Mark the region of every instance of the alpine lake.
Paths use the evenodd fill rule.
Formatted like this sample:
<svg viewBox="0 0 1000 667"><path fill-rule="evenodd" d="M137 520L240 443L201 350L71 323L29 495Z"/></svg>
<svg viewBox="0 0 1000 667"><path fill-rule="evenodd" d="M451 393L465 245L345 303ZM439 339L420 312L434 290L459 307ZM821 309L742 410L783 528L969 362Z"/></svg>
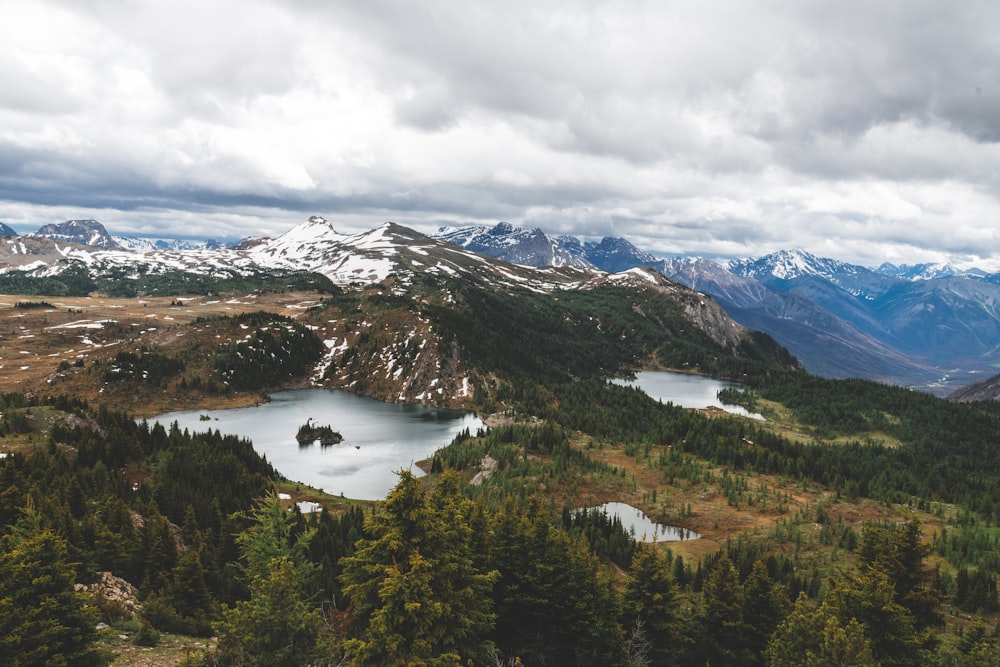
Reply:
<svg viewBox="0 0 1000 667"><path fill-rule="evenodd" d="M322 389L300 389L273 393L269 401L253 407L215 410L194 410L166 413L149 420L169 428L174 422L191 432L214 430L247 438L282 476L334 494L361 500L380 500L397 484L399 471L409 470L418 476L424 474L414 463L431 457L436 450L447 445L466 428L473 433L486 426L474 413L422 405L406 405L387 403L338 390ZM718 390L732 384L706 377L659 371L637 373L637 379L623 384L636 385L656 399L694 408L716 405L735 412L734 406L721 406L715 396ZM319 443L299 444L296 439L298 428L308 422L320 426L329 426L344 437L342 442L327 447ZM666 540L665 528L638 524L634 530L638 540L644 534L655 534Z"/></svg>

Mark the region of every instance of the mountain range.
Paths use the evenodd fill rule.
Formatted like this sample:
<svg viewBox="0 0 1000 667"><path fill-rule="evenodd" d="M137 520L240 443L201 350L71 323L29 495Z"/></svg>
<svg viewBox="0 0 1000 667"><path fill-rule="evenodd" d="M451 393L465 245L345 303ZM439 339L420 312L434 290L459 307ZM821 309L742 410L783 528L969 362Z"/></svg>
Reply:
<svg viewBox="0 0 1000 667"><path fill-rule="evenodd" d="M735 260L725 265L700 257L657 258L623 238L607 237L596 243L569 236L551 237L539 229L527 229L503 222L493 226L442 227L431 238L392 223L359 235L341 235L321 216L316 216L276 239L249 239L229 249L212 242L199 243L111 236L97 220L75 220L45 227L13 244L10 239L0 247L0 263L4 271L17 270L49 276L77 263L96 274L126 271L137 265L137 253L146 272L178 271L229 276L261 268L315 271L340 284L376 282L393 275L406 280L415 273L444 276L461 274L507 286L521 285L533 289L559 289L607 279L649 280L649 274L624 273L637 268L653 269L674 282L711 297L741 326L767 333L799 359L809 372L831 378L858 377L915 388L942 396L993 375L1000 366L1000 275L977 270L960 271L948 265L895 265L886 263L874 269L816 256L802 250L784 250L759 258ZM27 239L63 242L71 245L25 245ZM504 264L487 263L482 256L503 260ZM527 272L524 266L545 270Z"/></svg>
<svg viewBox="0 0 1000 667"><path fill-rule="evenodd" d="M589 266L612 272L639 265L654 268L669 278L713 297L739 324L768 333L789 350L814 374L835 378L858 377L911 387L944 396L960 387L994 374L1000 365L1000 276L975 269L961 271L948 265L923 264L912 266L886 263L874 269L816 256L802 250L783 250L760 258L735 260L725 265L698 257L657 258L619 237L584 243L572 237L548 237L540 230L526 230L505 223L492 227L475 226L441 229L436 237L509 260ZM530 238L530 248L553 248L547 257L521 250Z"/></svg>

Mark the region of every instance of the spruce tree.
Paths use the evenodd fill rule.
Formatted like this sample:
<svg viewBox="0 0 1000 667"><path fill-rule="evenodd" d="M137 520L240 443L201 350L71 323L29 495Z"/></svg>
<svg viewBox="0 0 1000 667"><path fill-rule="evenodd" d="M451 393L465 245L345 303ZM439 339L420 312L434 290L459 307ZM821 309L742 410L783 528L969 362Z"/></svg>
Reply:
<svg viewBox="0 0 1000 667"><path fill-rule="evenodd" d="M352 637L345 643L350 658L358 664L399 665L456 665L469 659L482 659L486 650L485 638L493 624L490 592L496 574L478 570L474 564L468 520L470 502L459 495L457 481L448 472L433 492L424 492L414 475L405 470L396 486L365 524L367 537L359 540L355 554L343 559L342 585L353 607Z"/></svg>
<svg viewBox="0 0 1000 667"><path fill-rule="evenodd" d="M85 595L74 591L74 567L68 562L66 542L49 529L42 527L41 519L35 512L29 498L28 506L9 534L0 538L0 653L7 667L31 667L38 665L58 664L70 667L87 667L103 665L108 661L95 648L97 615L94 610L87 607Z"/></svg>
<svg viewBox="0 0 1000 667"><path fill-rule="evenodd" d="M700 626L701 634L698 651L712 664L725 664L729 665L746 664L753 661L749 649L748 634L749 628L743 618L743 590L735 567L724 551L711 570L704 584L702 607L696 619Z"/></svg>
<svg viewBox="0 0 1000 667"><path fill-rule="evenodd" d="M829 607L822 605L817 609L802 592L788 616L781 622L769 641L765 654L765 664L769 667L825 667L833 665L840 667L874 667L878 664L873 657L870 643L864 635L864 629L858 621L852 618L844 625Z"/></svg>
<svg viewBox="0 0 1000 667"><path fill-rule="evenodd" d="M239 601L231 608L224 610L223 619L218 626L220 639L214 663L225 665L266 665L270 667L299 667L306 664L318 664L317 644L322 617L300 595L296 566L288 556L272 560L262 576L256 576L250 585L251 595L249 600Z"/></svg>
<svg viewBox="0 0 1000 667"><path fill-rule="evenodd" d="M685 648L680 641L674 585L666 560L653 546L641 545L634 552L628 577L624 588L622 606L623 610L622 623L625 628L632 631L633 642L638 639L637 634L640 630L647 645L650 664L657 665L674 664Z"/></svg>

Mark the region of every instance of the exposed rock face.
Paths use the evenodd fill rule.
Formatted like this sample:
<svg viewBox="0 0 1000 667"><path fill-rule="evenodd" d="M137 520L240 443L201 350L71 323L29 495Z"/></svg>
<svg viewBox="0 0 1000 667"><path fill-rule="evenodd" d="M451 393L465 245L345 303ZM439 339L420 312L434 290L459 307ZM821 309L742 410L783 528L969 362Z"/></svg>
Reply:
<svg viewBox="0 0 1000 667"><path fill-rule="evenodd" d="M87 219L89 220L71 220L56 224L43 225L33 236L106 249L118 249L118 245L99 221Z"/></svg>
<svg viewBox="0 0 1000 667"><path fill-rule="evenodd" d="M458 228L441 228L434 237L478 253L484 254L523 266L569 266L585 268L592 266L584 257L565 247L563 240L553 239L537 228L529 230L500 221L495 227L474 226ZM582 249L578 242L575 249Z"/></svg>
<svg viewBox="0 0 1000 667"><path fill-rule="evenodd" d="M105 621L113 621L134 616L139 610L140 606L137 588L127 581L108 572L99 572L97 581L91 585L81 584L75 584L75 590L88 593L92 595L98 608L100 609Z"/></svg>

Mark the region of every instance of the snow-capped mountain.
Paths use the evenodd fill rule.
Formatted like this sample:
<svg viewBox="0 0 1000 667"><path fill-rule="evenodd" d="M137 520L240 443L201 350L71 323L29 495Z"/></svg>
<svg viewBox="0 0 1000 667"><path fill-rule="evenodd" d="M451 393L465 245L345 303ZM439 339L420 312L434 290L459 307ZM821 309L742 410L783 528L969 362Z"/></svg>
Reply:
<svg viewBox="0 0 1000 667"><path fill-rule="evenodd" d="M897 265L888 262L882 264L874 270L878 273L890 277L913 281L918 280L927 280L943 278L964 277L979 279L987 277L987 273L979 269L974 268L966 270L960 270L947 263L923 263L912 265L903 264Z"/></svg>
<svg viewBox="0 0 1000 667"><path fill-rule="evenodd" d="M605 237L599 242L590 241L584 242L574 236L564 235L552 238L539 229L528 229L502 222L492 227L478 225L459 227L442 227L433 237L476 252L526 266L574 266L584 268L595 268L612 273L639 267L655 268L667 275L667 271L662 271L663 261L649 253L638 248L626 239L619 237Z"/></svg>
<svg viewBox="0 0 1000 667"><path fill-rule="evenodd" d="M557 266L591 267L592 265L579 255L570 251L558 240L548 236L538 228L530 230L512 225L504 221L492 227L482 226L471 226L455 228L444 227L439 229L434 238L480 253L525 266Z"/></svg>
<svg viewBox="0 0 1000 667"><path fill-rule="evenodd" d="M767 332L800 359L809 371L831 377L861 377L916 387L942 394L1000 363L1000 305L1000 274L986 275L980 271L953 272L943 267L900 267L896 272L887 267L880 271L814 255L802 250L784 250L763 257L733 261L726 267L707 259L686 257L659 259L638 249L624 239L605 239L600 242L583 242L569 235L549 240L600 269L620 271L630 266L651 266L670 279L715 298L742 325ZM463 228L449 231L445 238L468 239L489 229L496 238L492 245L479 246L480 252L499 255L498 247L516 246L526 230L506 224L492 228Z"/></svg>
<svg viewBox="0 0 1000 667"><path fill-rule="evenodd" d="M41 227L29 236L44 238L65 242L91 246L106 249L116 249L118 245L100 222L90 219L84 220L69 220L62 223L48 224Z"/></svg>
<svg viewBox="0 0 1000 667"><path fill-rule="evenodd" d="M572 236L550 237L540 230L526 230L509 224L443 229L433 238L390 222L361 234L341 234L324 218L316 216L276 238L254 238L229 248L110 250L66 241L67 232L82 226L65 223L47 236L21 236L0 241L0 274L13 271L36 277L57 275L70 266L84 267L92 277L125 276L179 271L222 278L257 275L271 270L315 272L346 288L392 279L403 283L459 277L498 288L522 287L533 290L576 289L613 280L637 285L653 281L661 289L678 289L677 294L708 294L741 325L768 333L801 360L808 371L831 377L862 377L929 390L942 395L1000 366L1000 274L983 275L981 271L952 274L944 267L877 271L795 250L734 262L727 267L703 258L682 257L659 259L620 238L585 243Z"/></svg>
<svg viewBox="0 0 1000 667"><path fill-rule="evenodd" d="M783 250L755 259L732 260L728 265L728 270L734 274L758 280L772 286L807 278L821 278L856 296L867 298L875 298L891 287L895 279L880 274L866 267L847 263L832 259L819 257L800 249Z"/></svg>
<svg viewBox="0 0 1000 667"><path fill-rule="evenodd" d="M391 276L408 283L420 276L459 276L500 286L517 286L543 290L578 287L607 275L592 268L564 267L533 268L500 261L424 235L391 222L360 234L341 234L322 217L315 216L274 239L261 238L230 248L136 252L120 249L109 250L42 237L19 237L0 244L0 274L16 270L32 277L57 276L71 266L84 267L91 276L131 276L141 269L143 273L152 275L178 271L220 277L251 275L270 270L315 272L324 275L337 285L348 287L383 281Z"/></svg>
<svg viewBox="0 0 1000 667"><path fill-rule="evenodd" d="M732 273L761 280L772 278L788 280L807 275L818 275L831 278L844 272L844 270L868 270L861 267L854 267L835 260L820 258L801 249L794 249L775 252L760 258L749 258L734 260L729 263L728 268Z"/></svg>
<svg viewBox="0 0 1000 667"><path fill-rule="evenodd" d="M6 237L17 236L19 235L15 230L4 223L0 222L0 236Z"/></svg>
<svg viewBox="0 0 1000 667"><path fill-rule="evenodd" d="M206 249L217 249L225 246L221 242L213 240L201 240L158 238L112 235L112 238L120 248L136 252L146 252L172 250L179 251Z"/></svg>

